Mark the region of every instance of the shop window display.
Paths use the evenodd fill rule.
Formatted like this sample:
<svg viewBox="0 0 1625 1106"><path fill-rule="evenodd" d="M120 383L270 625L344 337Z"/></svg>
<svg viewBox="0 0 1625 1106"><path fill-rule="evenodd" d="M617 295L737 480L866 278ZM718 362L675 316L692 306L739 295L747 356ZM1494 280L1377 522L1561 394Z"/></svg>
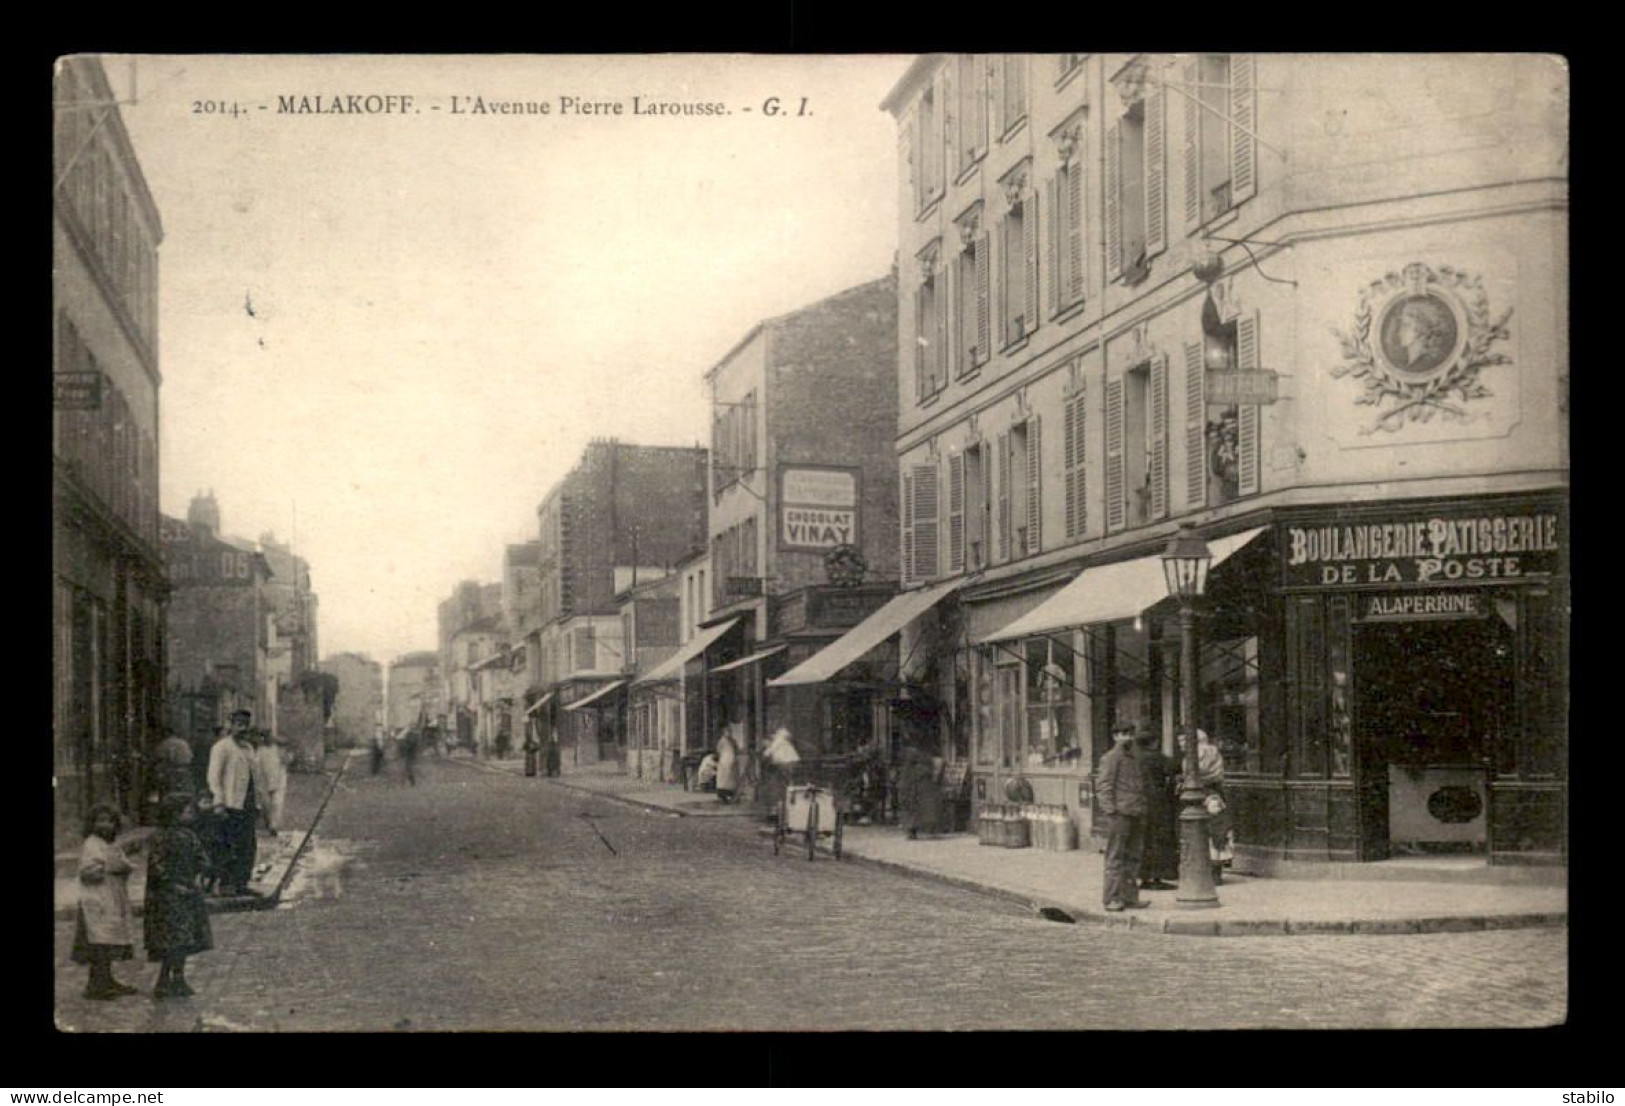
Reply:
<svg viewBox="0 0 1625 1106"><path fill-rule="evenodd" d="M1025 647L1027 735L1026 766L1030 768L1055 767L1077 753L1077 731L1075 713L1076 656L1066 635L1027 640Z"/></svg>
<svg viewBox="0 0 1625 1106"><path fill-rule="evenodd" d="M1227 771L1256 773L1263 770L1259 696L1260 680L1257 636L1249 636L1205 642L1200 646L1201 724L1222 754Z"/></svg>
<svg viewBox="0 0 1625 1106"><path fill-rule="evenodd" d="M995 666L989 650L983 648L974 654L974 678L976 753L977 765L991 766L995 763L998 738L998 733L995 722L994 674Z"/></svg>

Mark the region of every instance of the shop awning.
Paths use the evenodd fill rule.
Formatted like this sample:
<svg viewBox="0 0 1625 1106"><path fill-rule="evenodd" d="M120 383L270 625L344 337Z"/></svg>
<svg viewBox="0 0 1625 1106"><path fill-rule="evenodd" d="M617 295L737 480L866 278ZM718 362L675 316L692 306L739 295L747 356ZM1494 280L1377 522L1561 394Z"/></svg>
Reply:
<svg viewBox="0 0 1625 1106"><path fill-rule="evenodd" d="M533 714L545 706L554 696L551 692L544 695L524 711L526 716Z"/></svg>
<svg viewBox="0 0 1625 1106"><path fill-rule="evenodd" d="M788 647L784 645L779 645L735 660L710 669L711 674L725 672L757 663L767 658L782 652Z"/></svg>
<svg viewBox="0 0 1625 1106"><path fill-rule="evenodd" d="M768 682L768 687L786 687L824 682L885 641L961 586L962 580L953 581L899 594L838 639L800 665L781 676Z"/></svg>
<svg viewBox="0 0 1625 1106"><path fill-rule="evenodd" d="M725 633L739 623L739 619L735 618L699 631L691 640L647 673L634 681L634 686L680 677L685 664L702 653Z"/></svg>
<svg viewBox="0 0 1625 1106"><path fill-rule="evenodd" d="M617 680L607 685L585 698L563 706L562 711L573 711L593 705L602 699L626 684L626 680Z"/></svg>
<svg viewBox="0 0 1625 1106"><path fill-rule="evenodd" d="M998 631L983 638L983 642L1008 641L1086 625L1136 617L1152 605L1169 597L1160 554L1087 569L1043 604ZM1268 529L1258 528L1208 542L1215 567Z"/></svg>

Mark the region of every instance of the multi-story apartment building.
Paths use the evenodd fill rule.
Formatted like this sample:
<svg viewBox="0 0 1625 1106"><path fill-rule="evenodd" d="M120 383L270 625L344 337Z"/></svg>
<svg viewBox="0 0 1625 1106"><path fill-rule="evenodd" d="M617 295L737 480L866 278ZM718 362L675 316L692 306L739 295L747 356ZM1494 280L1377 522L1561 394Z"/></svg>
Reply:
<svg viewBox="0 0 1625 1106"><path fill-rule="evenodd" d="M669 681L644 679L670 660L682 643L681 574L676 572L627 589L617 597L622 619L621 639L624 644L622 674L628 688L623 726L626 737L626 770L629 775L668 782L680 782L677 759L682 753L682 702L680 689L671 688Z"/></svg>
<svg viewBox="0 0 1625 1106"><path fill-rule="evenodd" d="M312 588L310 566L304 558L296 555L291 546L278 541L271 531L260 535L259 548L270 566L272 575L267 594L278 637L288 648L288 674L290 682L318 668L318 597Z"/></svg>
<svg viewBox="0 0 1625 1106"><path fill-rule="evenodd" d="M590 442L576 467L548 492L538 507L540 624L526 639L532 696L526 710L544 737L556 736L564 753L578 763L618 758L623 748L624 703L608 699L624 693L625 644L616 596L641 582L665 576L703 544L706 531L705 450L699 447L644 446L603 439Z"/></svg>
<svg viewBox="0 0 1625 1106"><path fill-rule="evenodd" d="M708 686L703 725L710 745L726 725L744 749L760 748L767 731L786 723L806 752L840 751L867 738L872 706L884 707L884 694L834 684L767 696L766 683L829 642L884 602L897 582L895 440L896 279L889 275L755 325L706 376L712 408L709 623L734 625L715 644L707 660ZM847 718L860 719L863 734L848 733Z"/></svg>
<svg viewBox="0 0 1625 1106"><path fill-rule="evenodd" d="M1565 855L1568 483L1567 394L1567 72L1543 56L928 55L914 62L883 104L898 120L900 261L898 368L903 577L925 610L902 628L901 652L941 704L943 751L973 767L978 795L994 798L1015 775L1089 824L1089 777L1113 723L1132 722L1164 739L1196 722L1221 745L1240 848L1256 866L1299 858L1375 860L1403 851L1464 850L1532 861ZM1207 540L1214 559L1198 627L1196 718L1180 718L1178 628L1157 558L1182 523Z"/></svg>
<svg viewBox="0 0 1625 1106"><path fill-rule="evenodd" d="M500 637L502 617L502 586L501 582L482 585L472 579L459 582L451 595L439 605L437 612L439 654L440 700L445 714L435 720L443 732L454 735L460 745L472 746L475 741L475 717L471 704L471 686L467 671L467 644L461 652L453 649L458 633L478 625L484 635ZM475 657L475 661L489 657L487 650Z"/></svg>
<svg viewBox="0 0 1625 1106"><path fill-rule="evenodd" d="M389 667L385 724L391 733L415 724L421 716L431 721L442 719L445 713L441 695L442 687L439 672L439 654L435 651L421 651L402 655L393 660Z"/></svg>
<svg viewBox="0 0 1625 1106"><path fill-rule="evenodd" d="M274 622L266 592L272 574L268 562L250 543L221 536L219 507L212 495L194 497L185 520L163 516L164 563L171 590L165 616L168 726L192 743L195 759L206 757L216 731L236 709L250 709L257 725L274 729L278 684L273 664Z"/></svg>
<svg viewBox="0 0 1625 1106"><path fill-rule="evenodd" d="M321 663L320 670L335 677L339 684L331 719L338 741L347 746L364 746L370 742L378 727L383 724L385 715L383 665L362 653L346 652L330 656Z"/></svg>
<svg viewBox="0 0 1625 1106"><path fill-rule="evenodd" d="M102 66L94 57L78 56L59 61L54 89L53 288L55 311L53 337L53 771L59 824L71 831L90 802L111 800L131 812L146 789L142 774L146 751L162 736L164 701L164 593L158 503L160 373L157 334L157 251L163 227Z"/></svg>

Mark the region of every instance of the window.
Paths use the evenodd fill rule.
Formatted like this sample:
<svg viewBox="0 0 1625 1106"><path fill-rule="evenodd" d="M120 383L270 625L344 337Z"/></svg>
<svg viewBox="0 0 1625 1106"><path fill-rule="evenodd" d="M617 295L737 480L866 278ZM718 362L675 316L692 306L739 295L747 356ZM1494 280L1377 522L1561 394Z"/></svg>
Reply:
<svg viewBox="0 0 1625 1106"><path fill-rule="evenodd" d="M938 269L939 243L934 241L919 257L920 280L915 297L915 354L917 401L922 402L936 395L946 385L946 304Z"/></svg>
<svg viewBox="0 0 1625 1106"><path fill-rule="evenodd" d="M1263 770L1259 695L1260 679L1257 636L1201 642L1199 672L1201 714L1199 723L1222 753L1226 769L1231 772L1259 772ZM1347 697L1346 677L1338 693ZM1340 666L1333 660L1334 678ZM1343 745L1345 761L1348 747L1345 739Z"/></svg>
<svg viewBox="0 0 1625 1106"><path fill-rule="evenodd" d="M958 220L957 225L961 246L955 265L954 278L955 292L954 315L956 322L956 376L966 376L987 361L990 353L990 245L988 235L981 230L981 209L979 205Z"/></svg>
<svg viewBox="0 0 1625 1106"><path fill-rule="evenodd" d="M1107 382L1106 446L1107 530L1140 525L1168 515L1167 416L1167 357L1161 355L1124 373L1119 380Z"/></svg>
<svg viewBox="0 0 1625 1106"><path fill-rule="evenodd" d="M956 173L967 169L985 154L987 146L987 64L984 55L962 54L956 60L957 107L953 118L957 156Z"/></svg>
<svg viewBox="0 0 1625 1106"><path fill-rule="evenodd" d="M1026 763L1028 767L1053 766L1078 746L1075 713L1075 657L1070 634L1065 634L1025 641L1027 736Z"/></svg>
<svg viewBox="0 0 1625 1106"><path fill-rule="evenodd" d="M997 736L995 706L995 677L996 667L991 649L983 647L971 653L976 764L990 766L996 762Z"/></svg>
<svg viewBox="0 0 1625 1106"><path fill-rule="evenodd" d="M1039 419L1031 415L1027 420L1012 426L1010 431L1000 436L999 461L999 556L1002 561L1037 553L1040 549L1039 534Z"/></svg>
<svg viewBox="0 0 1625 1106"><path fill-rule="evenodd" d="M1256 113L1255 60L1252 54L1208 54L1187 64L1182 74L1185 87L1185 218L1189 228L1214 220L1256 192L1256 158L1255 149Z"/></svg>
<svg viewBox="0 0 1625 1106"><path fill-rule="evenodd" d="M1259 492L1260 448L1259 406L1255 405L1219 405L1207 403L1206 378L1207 372L1259 367L1259 318L1256 313L1239 316L1228 322L1222 322L1211 298L1204 304L1202 320L1203 341L1185 343L1186 493L1189 507L1216 506Z"/></svg>
<svg viewBox="0 0 1625 1106"><path fill-rule="evenodd" d="M1165 99L1162 91L1154 90L1128 106L1121 118L1107 132L1105 153L1108 273L1111 278L1137 281L1147 274L1149 261L1166 249L1165 143Z"/></svg>
<svg viewBox="0 0 1625 1106"><path fill-rule="evenodd" d="M1003 182L1008 205L1000 224L1000 280L1001 346L1007 346L1023 338L1036 328L1038 316L1037 223L1036 200L1027 189L1027 171L1023 169Z"/></svg>
<svg viewBox="0 0 1625 1106"><path fill-rule="evenodd" d="M966 512L965 519L967 567L973 572L987 566L989 553L988 542L991 529L991 509L990 482L987 477L986 449L978 442L967 448L964 455Z"/></svg>
<svg viewBox="0 0 1625 1106"><path fill-rule="evenodd" d="M996 95L1001 136L1009 134L1027 115L1027 56L1018 54L1005 54L998 57L995 64Z"/></svg>
<svg viewBox="0 0 1625 1106"><path fill-rule="evenodd" d="M718 497L723 490L751 475L757 467L757 411L756 393L752 389L740 401L732 403L717 402L713 418L712 463L714 485L713 494Z"/></svg>
<svg viewBox="0 0 1625 1106"><path fill-rule="evenodd" d="M1056 56L1055 80L1057 84L1062 83L1079 69L1088 55L1083 53L1063 53Z"/></svg>
<svg viewBox="0 0 1625 1106"><path fill-rule="evenodd" d="M922 212L943 193L944 129L939 111L943 98L944 75L940 70L932 83L926 87L919 102L911 129L910 156L910 169L917 211Z"/></svg>
<svg viewBox="0 0 1625 1106"><path fill-rule="evenodd" d="M1046 236L1048 269L1050 276L1050 313L1055 316L1082 302L1086 291L1085 251L1087 199L1085 193L1084 125L1079 121L1063 129L1056 137L1062 162L1046 189L1047 232Z"/></svg>

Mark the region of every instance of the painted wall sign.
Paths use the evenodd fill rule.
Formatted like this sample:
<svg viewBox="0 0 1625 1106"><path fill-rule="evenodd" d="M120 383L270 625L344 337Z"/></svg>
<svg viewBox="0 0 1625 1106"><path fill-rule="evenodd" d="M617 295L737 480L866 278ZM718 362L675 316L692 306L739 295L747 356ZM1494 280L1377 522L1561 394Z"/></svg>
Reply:
<svg viewBox="0 0 1625 1106"><path fill-rule="evenodd" d="M1560 558L1565 538L1559 513L1536 510L1490 513L1464 508L1383 520L1324 525L1283 524L1279 529L1282 546L1283 584L1287 587L1364 587L1401 584L1438 585L1465 582L1491 582L1531 576L1547 576L1560 571Z"/></svg>
<svg viewBox="0 0 1625 1106"><path fill-rule="evenodd" d="M779 469L779 547L784 550L825 551L841 545L856 545L860 542L859 517L860 469L832 466L786 465Z"/></svg>
<svg viewBox="0 0 1625 1106"><path fill-rule="evenodd" d="M103 375L99 372L60 372L53 375L54 408L64 410L93 410L101 408Z"/></svg>
<svg viewBox="0 0 1625 1106"><path fill-rule="evenodd" d="M1490 608L1482 594L1472 591L1449 592L1413 591L1394 593L1378 593L1360 597L1358 620L1364 622L1425 621L1472 619L1485 617Z"/></svg>

